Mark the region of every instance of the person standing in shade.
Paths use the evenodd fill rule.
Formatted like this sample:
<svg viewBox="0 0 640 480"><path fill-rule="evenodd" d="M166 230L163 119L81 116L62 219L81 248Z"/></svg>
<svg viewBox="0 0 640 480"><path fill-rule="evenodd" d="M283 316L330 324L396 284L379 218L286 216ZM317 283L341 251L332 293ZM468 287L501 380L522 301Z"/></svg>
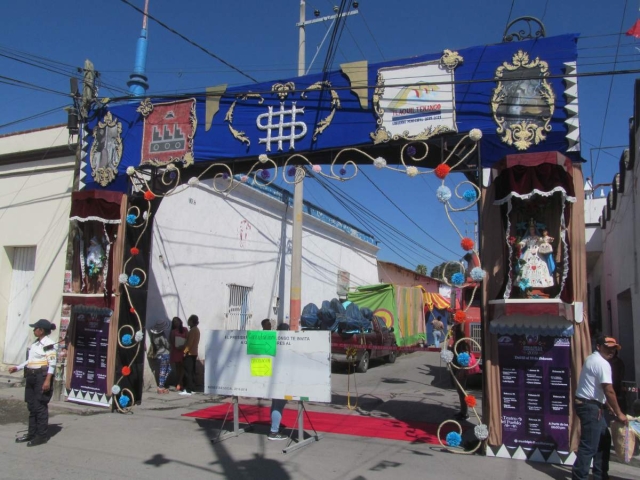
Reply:
<svg viewBox="0 0 640 480"><path fill-rule="evenodd" d="M589 475L590 466L593 459L593 479L605 479L609 478L608 474L611 443L611 435L607 426L604 414L605 402L613 413L618 421L627 424L627 418L620 409L612 384L612 373L609 361L614 355L615 351L621 348L615 338L600 335L595 339L596 351L587 357L581 371L574 401L575 412L580 421L581 433L579 445L572 471L572 480L586 480Z"/></svg>
<svg viewBox="0 0 640 480"><path fill-rule="evenodd" d="M442 321L440 316L439 316L432 320L433 335L434 339L434 344L436 348L440 348L440 342L441 342L444 330L444 325Z"/></svg>
<svg viewBox="0 0 640 480"><path fill-rule="evenodd" d="M261 325L263 330L271 330L271 323L270 319L264 319L261 321Z"/></svg>
<svg viewBox="0 0 640 480"><path fill-rule="evenodd" d="M174 364L176 375L176 390L181 391L182 389L184 373L184 353L183 351L186 344L186 339L188 331L183 325L182 320L178 317L174 317L172 320L172 328L169 342L171 347L170 358L170 362Z"/></svg>
<svg viewBox="0 0 640 480"><path fill-rule="evenodd" d="M281 422L284 408L287 402L285 399L272 399L271 412L271 423L270 432L268 435L268 440L276 441L287 440L287 436L281 433ZM277 331L288 331L290 328L287 323L283 323L277 326ZM265 330L270 330L270 323L268 328L262 328Z"/></svg>
<svg viewBox="0 0 640 480"><path fill-rule="evenodd" d="M200 338L200 332L198 326L199 320L197 315L191 315L188 319L187 324L190 330L187 335L186 344L184 350L184 391L180 392L180 395L189 396L194 392L195 382L196 363L198 356L198 349Z"/></svg>
<svg viewBox="0 0 640 480"><path fill-rule="evenodd" d="M29 347L28 360L17 366L9 367L9 373L24 370L26 379L25 390L25 399L29 412L29 425L27 434L15 439L16 444L27 442L27 446L31 447L47 443L48 439L48 404L51 398L53 389L52 384L52 379L55 372L56 362L56 354L55 343L48 336L57 327L46 319L41 319L30 325L37 340Z"/></svg>
<svg viewBox="0 0 640 480"><path fill-rule="evenodd" d="M166 394L170 392L165 386L167 378L171 370L170 361L170 345L165 335L165 333L169 325L167 320L157 321L154 327L150 331L152 335L153 352L157 362L158 368L158 384L157 393L162 394Z"/></svg>

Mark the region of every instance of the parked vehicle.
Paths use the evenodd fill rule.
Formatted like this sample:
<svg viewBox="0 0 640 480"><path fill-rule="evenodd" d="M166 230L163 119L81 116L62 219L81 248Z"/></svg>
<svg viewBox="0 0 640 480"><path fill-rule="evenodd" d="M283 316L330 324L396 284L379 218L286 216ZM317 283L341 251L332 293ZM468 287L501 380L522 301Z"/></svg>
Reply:
<svg viewBox="0 0 640 480"><path fill-rule="evenodd" d="M360 330L359 332L353 331L334 331L331 335L331 358L333 363L346 363L353 362L356 366L356 372L364 373L368 370L371 359L385 358L388 363L394 363L397 356L397 350L389 348L397 346L393 328L388 328L382 318L373 316L371 323L371 329L368 331ZM347 353L350 350L355 352L354 357L349 357Z"/></svg>

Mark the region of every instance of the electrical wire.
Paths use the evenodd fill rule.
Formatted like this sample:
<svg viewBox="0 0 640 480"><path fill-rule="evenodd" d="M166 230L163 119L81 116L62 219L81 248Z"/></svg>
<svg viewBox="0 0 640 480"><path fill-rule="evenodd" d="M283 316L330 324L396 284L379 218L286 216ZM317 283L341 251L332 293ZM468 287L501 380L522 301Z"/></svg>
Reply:
<svg viewBox="0 0 640 480"><path fill-rule="evenodd" d="M309 172L310 177L316 179L344 208L361 221L361 216L357 213L361 213L366 215L389 231L397 238L403 238L411 244L423 250L428 254L441 260L445 260L445 258L419 243L394 226L390 224L342 190L321 177ZM376 233L374 228L367 224L367 228L370 228L375 236L381 237L380 232ZM354 206L359 210L354 213ZM429 261L436 261L432 258L429 258Z"/></svg>
<svg viewBox="0 0 640 480"><path fill-rule="evenodd" d="M169 26L156 18L150 14L146 13L142 10L128 1L129 0L121 0L121 1L145 16L154 21L167 30L181 38L213 58L219 61L228 67L254 82L258 83L258 80L244 72L207 49Z"/></svg>
<svg viewBox="0 0 640 480"><path fill-rule="evenodd" d="M602 125L598 152L596 156L595 167L592 163L591 168L591 177L593 182L595 183L595 175L599 161L602 144L606 127L608 114L613 86L614 78L612 75L610 82L605 111L603 118L603 125ZM626 11L628 4L628 0L625 0L624 8L623 9L620 28L623 29ZM614 65L614 70L617 63L617 58L619 49L620 41L620 37L618 40L618 46L616 50Z"/></svg>
<svg viewBox="0 0 640 480"><path fill-rule="evenodd" d="M376 184L371 179L364 171L365 170L360 169L360 172L395 208L399 211L415 226L423 233L429 238L446 250L454 254L455 255L459 255L459 252L454 251L449 248L423 229L396 204L380 187Z"/></svg>
<svg viewBox="0 0 640 480"><path fill-rule="evenodd" d="M45 87L34 84L17 79L0 75L0 83L2 83L13 86L40 91L48 93L51 93L68 97L70 96L69 93L62 92Z"/></svg>
<svg viewBox="0 0 640 480"><path fill-rule="evenodd" d="M48 115L52 113L61 111L66 105L63 105L56 107L30 116L3 124L0 125L0 129L2 128L38 118Z"/></svg>

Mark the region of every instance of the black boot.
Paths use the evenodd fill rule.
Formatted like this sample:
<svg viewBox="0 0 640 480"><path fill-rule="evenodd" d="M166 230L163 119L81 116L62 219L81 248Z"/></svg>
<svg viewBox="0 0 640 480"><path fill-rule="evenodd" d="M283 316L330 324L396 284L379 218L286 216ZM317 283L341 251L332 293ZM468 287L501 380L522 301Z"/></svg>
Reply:
<svg viewBox="0 0 640 480"><path fill-rule="evenodd" d="M27 443L27 447L31 447L41 445L47 443L48 439L47 437L43 436L35 436L34 438Z"/></svg>
<svg viewBox="0 0 640 480"><path fill-rule="evenodd" d="M28 442L34 438L34 436L33 435L25 434L15 439L15 442L18 443L23 443Z"/></svg>

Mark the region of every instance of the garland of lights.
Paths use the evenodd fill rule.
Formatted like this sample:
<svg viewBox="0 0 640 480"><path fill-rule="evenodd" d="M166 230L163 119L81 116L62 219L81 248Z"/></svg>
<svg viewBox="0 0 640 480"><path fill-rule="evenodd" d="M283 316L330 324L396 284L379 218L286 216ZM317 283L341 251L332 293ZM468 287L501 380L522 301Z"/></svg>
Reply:
<svg viewBox="0 0 640 480"><path fill-rule="evenodd" d="M410 177L428 174L435 174L442 182L436 193L437 198L444 206L447 218L461 239L461 245L464 250L471 251L479 258L473 240L462 235L450 216L450 212L462 212L474 207L480 199L480 188L470 181L463 181L454 188L453 194L445 184L445 180L451 170L463 163L476 149L483 134L479 129L473 129L461 138L443 162L431 170L421 170L410 163L425 160L429 152L429 145L422 141L416 141L403 145L400 152L400 166L390 167L383 157L376 158L357 148L346 148L338 152L329 166L329 173L324 173L321 166L310 162L304 155L295 153L286 160L282 168L282 178L288 184L294 184L304 180L304 169L299 167L298 163L308 164L314 173L330 179L344 182L356 178L358 167L354 160L346 159L336 173L341 158L347 155L358 155L371 161L374 167L406 174ZM136 318L136 328L130 325L124 325L118 329L118 346L124 349L136 349L130 363L121 368L120 376L112 388L112 403L120 413L129 413L136 400L131 390L120 386L124 378L130 375L132 366L140 354L144 335L142 320L130 297L130 290L142 288L147 280L147 273L137 266L127 273L129 264L134 257L140 254L139 245L143 235L150 225L151 202L158 197L166 197L185 191L177 189L180 185L180 171L175 164L168 164L161 174L161 182L166 187L170 187L165 194L154 194L143 174L130 165L126 171L136 189L141 192L147 204L144 213L136 206L131 206L127 212L126 221L129 226L140 231L123 266L119 282L129 303L130 311ZM213 163L199 175L189 178L186 184L190 187L200 186L200 179L216 166L225 172L215 174L211 186L201 185L218 193L228 194L241 183L246 183L251 176L257 186L269 186L278 176L278 164L265 154L260 154L257 161L246 174L241 176L239 182L234 179L232 170L226 163ZM447 262L439 280L447 285L459 288L473 285L472 300L487 272L476 266L471 272L472 283L468 283L462 273L455 273L449 281L444 274L448 264L456 264L465 269L460 262ZM460 324L466 320L466 311L472 302L464 310L454 311L454 320ZM467 205L455 208L450 202L454 193L458 200L466 201ZM472 188L459 193L459 188L468 183ZM448 165L457 152L460 159L454 164ZM460 424L448 419L440 427L448 422L453 422L461 429ZM273 168L275 173L272 177L267 168ZM447 361L447 368L451 371L451 361ZM473 409L479 420L474 404ZM444 349L440 355L446 355ZM348 168L353 172L348 175ZM478 437L483 436L483 430Z"/></svg>

